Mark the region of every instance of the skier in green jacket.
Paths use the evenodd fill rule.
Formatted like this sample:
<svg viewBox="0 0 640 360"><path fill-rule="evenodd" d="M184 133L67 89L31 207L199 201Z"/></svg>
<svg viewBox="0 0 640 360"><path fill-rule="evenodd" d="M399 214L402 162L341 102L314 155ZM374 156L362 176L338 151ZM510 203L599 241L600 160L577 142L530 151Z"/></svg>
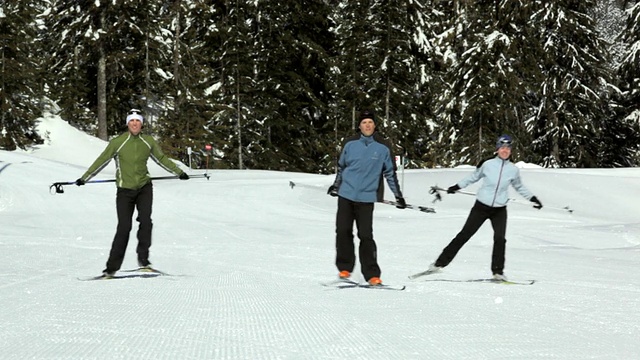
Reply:
<svg viewBox="0 0 640 360"><path fill-rule="evenodd" d="M149 251L151 244L152 222L151 218L153 198L153 190L151 180L147 166L147 162L150 157L164 169L177 175L182 180L188 180L189 176L167 157L163 153L155 140L149 135L141 134L144 119L140 110L131 109L126 119L128 131L111 140L105 149L88 169L75 183L79 186L83 185L103 169L114 158L116 165L116 182L117 186L116 205L118 224L107 263L102 275L106 277L112 277L120 268L123 262L132 226L132 215L137 207L139 227L137 234L138 242L137 251L138 263L141 268L150 268Z"/></svg>

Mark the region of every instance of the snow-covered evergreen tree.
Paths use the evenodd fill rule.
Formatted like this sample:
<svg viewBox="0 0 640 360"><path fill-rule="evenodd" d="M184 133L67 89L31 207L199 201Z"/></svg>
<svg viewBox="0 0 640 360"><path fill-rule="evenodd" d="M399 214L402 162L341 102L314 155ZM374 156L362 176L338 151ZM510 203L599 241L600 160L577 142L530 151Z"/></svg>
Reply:
<svg viewBox="0 0 640 360"><path fill-rule="evenodd" d="M154 55L154 35L159 32L153 28L156 18L148 14L158 14L160 9L150 1L121 0L105 3L98 1L88 1L54 0L44 18L47 31L44 35L48 60L50 95L61 107L63 116L82 128L95 131L103 137L120 132L124 127L124 119L129 108L146 108L146 96L150 98L149 71L155 68L148 63L157 59ZM104 85L99 86L99 81L103 77Z"/></svg>
<svg viewBox="0 0 640 360"><path fill-rule="evenodd" d="M431 119L432 95L434 89L433 60L435 51L432 43L433 35L430 22L431 10L423 1L370 1L340 2L336 17L338 25L336 33L338 39L334 66L340 71L335 71L336 94L335 121L338 139L351 135L357 125L357 113L365 108L376 112L377 128L388 137L395 146L394 152L420 162L429 153L431 129L427 124Z"/></svg>
<svg viewBox="0 0 640 360"><path fill-rule="evenodd" d="M330 101L330 93L326 86L330 64L327 51L332 47L332 37L328 30L331 26L331 8L327 3L312 0L265 2L259 6L259 20L256 24L256 40L258 44L255 54L254 85L255 96L251 99L252 105L245 124L243 141L247 152L246 165L253 168L258 167L272 169L314 172L322 170L323 163L319 161L327 151L326 134L330 131L325 125L327 118L327 105Z"/></svg>
<svg viewBox="0 0 640 360"><path fill-rule="evenodd" d="M472 5L467 3L448 9L447 13L454 14L456 21L452 23L444 44L455 56L447 56L452 68L447 73L447 79L450 86L441 97L439 110L442 138L450 144L445 157L449 163L475 163L486 157L493 148L495 138L503 133L508 133L517 138L514 155L525 146L523 121L532 111L527 97L538 78L538 70L535 65L538 45L530 39L533 34L529 18L535 9L536 2L520 0L505 0L498 2L484 2Z"/></svg>
<svg viewBox="0 0 640 360"><path fill-rule="evenodd" d="M153 94L161 101L152 101L149 107L157 112L157 125L154 130L162 139L162 147L166 153L187 163L189 159L187 148L192 148L193 167L205 167L207 160L205 150L206 144L213 144L214 134L208 128L214 105L209 97L211 85L219 81L217 71L216 52L220 45L218 40L220 35L219 21L223 9L209 1L199 0L191 1L175 0L166 4L158 21L159 32L155 35L155 43L160 47L154 50L160 61L151 64L159 67L150 73L162 74L161 78L150 82Z"/></svg>
<svg viewBox="0 0 640 360"><path fill-rule="evenodd" d="M38 106L43 100L42 68L39 57L31 55L38 53L37 42L37 28L36 17L42 10L43 1L25 1L11 0L0 3L0 149L13 150L26 147L41 140L34 130L35 118L41 114Z"/></svg>
<svg viewBox="0 0 640 360"><path fill-rule="evenodd" d="M538 157L530 161L546 166L575 167L593 167L598 165L598 145L594 140L600 136L606 112L609 95L610 79L606 66L608 59L607 49L596 30L594 21L588 14L597 2L590 0L560 0L551 2L543 1L541 9L535 12L531 18L531 25L539 29L539 35L532 39L539 42L542 47L539 64L542 71L542 78L537 91L538 108L536 114L527 121L527 129L533 134L533 149Z"/></svg>
<svg viewBox="0 0 640 360"><path fill-rule="evenodd" d="M602 142L603 146L601 156L608 166L637 166L640 156L638 152L640 148L640 2L627 9L627 17L626 26L620 37L625 46L617 72L621 90L620 105L607 127L608 138Z"/></svg>

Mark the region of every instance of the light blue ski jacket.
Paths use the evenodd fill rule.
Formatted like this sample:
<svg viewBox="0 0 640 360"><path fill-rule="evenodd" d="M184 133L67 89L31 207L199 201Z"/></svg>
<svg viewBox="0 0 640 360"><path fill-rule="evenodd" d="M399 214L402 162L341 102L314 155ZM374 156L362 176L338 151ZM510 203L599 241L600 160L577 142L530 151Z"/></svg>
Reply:
<svg viewBox="0 0 640 360"><path fill-rule="evenodd" d="M359 139L347 142L342 151L338 164L338 169L334 183L337 188L339 196L355 202L373 203L377 201L377 191L380 183L380 175L383 174L390 189L396 197L402 197L395 172L394 170L389 148L385 145L375 140L373 136L368 136L361 135Z"/></svg>
<svg viewBox="0 0 640 360"><path fill-rule="evenodd" d="M511 161L502 159L497 156L484 162L471 175L463 179L457 184L460 188L464 188L482 179L483 183L477 193L476 197L479 202L491 207L502 207L506 206L509 200L509 195L508 191L509 185L513 186L520 195L529 200L534 196L522 183L520 177L519 170Z"/></svg>

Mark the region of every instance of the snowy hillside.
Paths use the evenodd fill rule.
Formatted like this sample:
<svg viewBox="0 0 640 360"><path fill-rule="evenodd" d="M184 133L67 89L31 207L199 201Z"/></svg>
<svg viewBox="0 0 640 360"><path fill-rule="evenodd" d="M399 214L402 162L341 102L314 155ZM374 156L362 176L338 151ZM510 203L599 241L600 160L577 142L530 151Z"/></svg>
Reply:
<svg viewBox="0 0 640 360"><path fill-rule="evenodd" d="M536 279L534 286L434 281L489 278L492 229L487 222L442 274L411 281L407 275L424 270L461 228L475 198L463 194L447 195L434 205L428 188L433 185L448 186L470 173L469 168L409 171L404 174L404 193L409 203L436 207L435 215L377 204L373 224L384 283L407 286L405 291L386 291L356 288L336 290L319 285L335 278L334 249L336 199L325 195L333 176L266 171L212 170L211 179L171 180L154 182L154 232L151 260L156 267L174 276L79 282L78 278L99 274L104 267L116 226L115 187L112 183L65 187L65 194L49 194L49 186L55 181L73 181L81 175L107 144L75 130L57 117L43 118L39 129L48 142L31 152L0 152L0 345L3 359L544 359L637 359L640 355L640 275L640 169L545 169L524 167L521 171L524 183L546 206L539 212L514 192L509 210L506 275L513 280ZM123 269L136 267L134 227ZM114 173L108 168L99 176L108 180ZM310 186L290 188L289 181ZM157 167L152 175L169 175Z"/></svg>

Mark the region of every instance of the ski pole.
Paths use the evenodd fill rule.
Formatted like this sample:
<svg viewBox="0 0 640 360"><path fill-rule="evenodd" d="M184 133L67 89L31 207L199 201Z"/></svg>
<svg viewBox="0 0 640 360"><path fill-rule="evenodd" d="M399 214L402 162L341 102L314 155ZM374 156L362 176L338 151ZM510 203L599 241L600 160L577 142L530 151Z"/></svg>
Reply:
<svg viewBox="0 0 640 360"><path fill-rule="evenodd" d="M448 190L438 187L437 185L435 186L431 186L429 193L435 196L434 200L432 200L432 203L435 203L437 201L442 201L442 196L440 192L442 191L446 192ZM474 193L462 190L457 190L456 193L458 193L466 195L475 196L476 194Z"/></svg>
<svg viewBox="0 0 640 360"><path fill-rule="evenodd" d="M55 193L64 193L63 185L74 185L76 184L75 180L70 182L57 182L53 183L50 187L50 193L53 194L51 190L55 187ZM116 182L116 179L105 179L103 180L91 180L84 183L86 184L107 183ZM151 177L150 180L164 180L179 179L179 176L164 176L160 177ZM211 177L206 173L202 174L190 175L190 178L206 178L207 180Z"/></svg>
<svg viewBox="0 0 640 360"><path fill-rule="evenodd" d="M436 185L437 186L432 186L429 192L431 194L435 194L433 195L437 198L433 201L442 201L442 196L441 198L440 191L448 192L447 191L447 189L441 188ZM461 194L474 196L476 195L475 193L462 190L457 190L456 193L460 193Z"/></svg>
<svg viewBox="0 0 640 360"><path fill-rule="evenodd" d="M319 185L313 185L298 183L294 183L293 181L289 181L289 185L292 189L296 186L308 188L325 191L326 190L323 186Z"/></svg>
<svg viewBox="0 0 640 360"><path fill-rule="evenodd" d="M406 209L416 210L419 211L427 213L436 213L435 209L431 207L421 206L409 204L406 204ZM381 203L394 206L397 206L398 204L397 202L388 200L382 200Z"/></svg>
<svg viewBox="0 0 640 360"><path fill-rule="evenodd" d="M573 209L572 208L568 206L561 207L545 206L547 205L543 206L544 209L561 211L565 211L571 214L573 213ZM530 204L527 203L524 203L515 199L509 199L510 202L517 204L526 206Z"/></svg>
<svg viewBox="0 0 640 360"><path fill-rule="evenodd" d="M442 201L442 198L439 191L446 191L446 189L441 188L437 186L432 186L430 190L430 194L433 194L436 198L431 202ZM573 209L568 206L561 207L544 206L544 208L552 210L565 211L573 214ZM526 205L524 206L530 205L517 200L513 198L509 198L509 201L521 205ZM461 190L457 190L456 193L475 196L477 194Z"/></svg>
<svg viewBox="0 0 640 360"><path fill-rule="evenodd" d="M427 213L435 213L435 209L431 207L422 206L409 204L406 204L406 209L410 209L419 211ZM319 185L312 185L308 184L294 183L293 181L289 181L289 185L292 189L296 186L325 191L325 188ZM388 205L397 206L398 204L397 202L389 200L383 200L379 202Z"/></svg>

